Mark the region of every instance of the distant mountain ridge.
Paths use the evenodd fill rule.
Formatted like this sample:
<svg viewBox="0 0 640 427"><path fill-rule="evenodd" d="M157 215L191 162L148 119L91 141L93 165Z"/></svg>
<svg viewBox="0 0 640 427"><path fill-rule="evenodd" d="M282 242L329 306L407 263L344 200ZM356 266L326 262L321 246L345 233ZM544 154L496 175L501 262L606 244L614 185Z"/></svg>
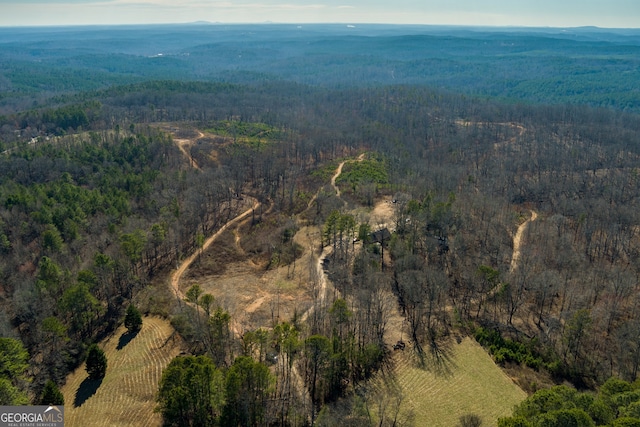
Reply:
<svg viewBox="0 0 640 427"><path fill-rule="evenodd" d="M269 79L288 80L303 84L335 87L408 84L435 87L469 94L502 98L520 102L569 103L637 110L640 104L636 82L640 80L640 29L608 29L593 27L561 28L424 26L413 25L348 24L223 24L198 21L190 24L115 26L0 28L0 57L7 66L0 73L0 112L3 102L13 102L24 93L38 92L52 94L75 92L151 80L188 80L247 83L259 75Z"/></svg>

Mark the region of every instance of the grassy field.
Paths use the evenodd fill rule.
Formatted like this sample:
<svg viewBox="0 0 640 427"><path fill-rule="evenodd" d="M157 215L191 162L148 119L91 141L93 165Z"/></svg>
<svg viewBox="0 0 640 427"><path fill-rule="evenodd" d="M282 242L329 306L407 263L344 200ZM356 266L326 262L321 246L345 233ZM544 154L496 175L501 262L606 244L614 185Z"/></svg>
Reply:
<svg viewBox="0 0 640 427"><path fill-rule="evenodd" d="M462 415L475 414L481 416L483 427L496 426L498 417L510 415L514 406L523 400L527 395L495 364L491 358L477 342L469 338L465 338L459 343L452 341L449 347L443 351L443 356L438 363L431 356L427 357L426 369L419 368L408 346L405 351L395 351L395 380L403 395L402 412L412 412L416 426L445 427L455 426Z"/></svg>
<svg viewBox="0 0 640 427"><path fill-rule="evenodd" d="M144 317L142 330L134 337L127 335L123 326L116 330L113 336L101 343L100 347L105 351L108 361L107 374L100 384L88 380L84 364L69 376L65 385L62 389L65 399L65 425L71 427L106 426L161 426L161 417L155 412L155 395L163 370L173 358L180 353L181 340L172 337L173 330L168 321L154 317Z"/></svg>

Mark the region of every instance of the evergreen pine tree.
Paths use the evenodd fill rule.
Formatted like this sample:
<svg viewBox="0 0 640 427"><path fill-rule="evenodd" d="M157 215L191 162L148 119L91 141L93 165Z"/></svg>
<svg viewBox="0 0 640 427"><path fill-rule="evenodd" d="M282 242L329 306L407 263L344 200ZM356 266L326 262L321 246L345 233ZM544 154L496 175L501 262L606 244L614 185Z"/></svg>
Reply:
<svg viewBox="0 0 640 427"><path fill-rule="evenodd" d="M93 380L105 378L104 377L106 373L107 365L107 359L105 354L103 350L99 348L96 344L93 344L89 347L86 362L86 369L89 375L89 378Z"/></svg>
<svg viewBox="0 0 640 427"><path fill-rule="evenodd" d="M52 380L48 380L45 384L39 403L41 405L64 405L64 396L60 391L58 387Z"/></svg>
<svg viewBox="0 0 640 427"><path fill-rule="evenodd" d="M130 304L127 309L124 321L124 324L130 334L131 333L136 332L140 330L142 326L142 317L140 311L132 304Z"/></svg>

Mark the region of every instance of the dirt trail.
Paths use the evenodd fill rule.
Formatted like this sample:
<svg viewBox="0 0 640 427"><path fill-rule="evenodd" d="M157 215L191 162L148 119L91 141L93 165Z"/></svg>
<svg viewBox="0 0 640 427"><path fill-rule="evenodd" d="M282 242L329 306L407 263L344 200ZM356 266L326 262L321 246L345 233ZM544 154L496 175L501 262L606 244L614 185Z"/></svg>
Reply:
<svg viewBox="0 0 640 427"><path fill-rule="evenodd" d="M345 163L345 161L344 161L339 164L339 165L334 174L331 178L331 184L334 189L336 193L336 196L339 197L341 196L340 190L336 185L336 180L337 178L342 172L343 167Z"/></svg>
<svg viewBox="0 0 640 427"><path fill-rule="evenodd" d="M331 186L333 187L337 197L341 197L341 193L339 189L336 184L336 180L338 176L342 173L342 169L345 163L354 161L352 160L345 160L340 163L337 168L333 176L331 177L330 182ZM310 200L307 205L305 211L310 209L313 203L318 197L318 192L316 192ZM359 162L364 160L366 153L361 153L355 161Z"/></svg>
<svg viewBox="0 0 640 427"><path fill-rule="evenodd" d="M323 260L330 254L332 249L330 245L324 248L317 259L315 269L316 277L319 281L318 286L319 286L318 295L320 306L324 303L326 297L327 283L327 278L322 265ZM335 182L337 178L341 173L343 167L346 161L340 163L331 179L331 184L335 190L338 197L340 197L340 191ZM313 305L300 317L303 322L309 317L313 309L314 305ZM317 196L317 193L314 198Z"/></svg>
<svg viewBox="0 0 640 427"><path fill-rule="evenodd" d="M212 235L207 238L201 249L202 252L206 251L219 236L230 227L247 217L256 209L260 206L260 203L256 200L250 197L244 196L244 203L246 203L250 200L253 201L253 205L243 212L226 223ZM187 258L179 265L178 269L173 272L170 283L178 299L183 300L185 296L179 286L181 277L190 266L199 254L199 251L196 251Z"/></svg>
<svg viewBox="0 0 640 427"><path fill-rule="evenodd" d="M324 259L329 256L332 250L332 246L324 247L316 262L316 276L319 281L318 285L319 285L318 296L320 307L325 302L327 294L328 282L322 263ZM344 160L338 166L335 172L331 178L330 182L336 193L337 198L341 195L340 191L336 184L336 180L342 172L343 166L348 162L354 161L355 160ZM313 305L301 316L301 320L305 321L311 313L313 309ZM365 153L361 153L355 161L360 162L364 160ZM312 200L312 201L317 197L317 193Z"/></svg>
<svg viewBox="0 0 640 427"><path fill-rule="evenodd" d="M510 272L513 272L517 266L518 263L521 256L522 237L524 232L528 226L530 222L535 221L537 217L537 213L535 211L531 211L531 217L522 223L518 228L513 240L513 252L511 261L510 266Z"/></svg>
<svg viewBox="0 0 640 427"><path fill-rule="evenodd" d="M195 138L191 139L177 138L173 138L173 140L176 144L179 149L188 160L189 160L190 164L194 169L201 170L199 166L186 149L189 148L198 140L204 137L204 135L201 131L197 130L198 136Z"/></svg>

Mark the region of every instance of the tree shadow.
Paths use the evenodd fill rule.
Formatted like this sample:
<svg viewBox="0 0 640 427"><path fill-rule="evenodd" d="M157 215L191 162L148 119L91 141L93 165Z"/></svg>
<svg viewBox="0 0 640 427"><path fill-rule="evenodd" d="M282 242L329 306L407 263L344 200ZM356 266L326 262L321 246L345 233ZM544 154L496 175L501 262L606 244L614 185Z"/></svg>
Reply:
<svg viewBox="0 0 640 427"><path fill-rule="evenodd" d="M418 360L418 365L423 369L429 370L433 372L438 376L447 377L453 377L453 372L457 366L455 362L451 340L442 340L430 339L426 350L420 346L415 347L416 353Z"/></svg>
<svg viewBox="0 0 640 427"><path fill-rule="evenodd" d="M89 398L95 394L102 383L103 379L93 380L87 377L81 384L76 392L74 403L74 407L78 407L85 403Z"/></svg>
<svg viewBox="0 0 640 427"><path fill-rule="evenodd" d="M127 331L122 334L119 339L118 345L117 345L116 349L119 350L123 349L126 345L136 337L140 330L138 329L139 330L131 331Z"/></svg>

